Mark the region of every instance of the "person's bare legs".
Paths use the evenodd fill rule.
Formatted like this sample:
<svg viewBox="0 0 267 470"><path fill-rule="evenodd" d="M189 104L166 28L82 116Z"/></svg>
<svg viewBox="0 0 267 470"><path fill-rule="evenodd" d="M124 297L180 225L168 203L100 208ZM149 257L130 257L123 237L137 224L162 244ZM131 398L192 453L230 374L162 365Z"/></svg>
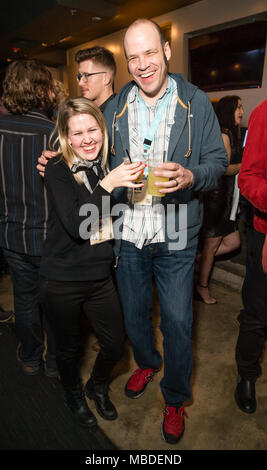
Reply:
<svg viewBox="0 0 267 470"><path fill-rule="evenodd" d="M217 251L222 241L223 237L219 237L205 238L200 263L200 269L198 282L196 286L196 290L205 303L212 304L216 303L216 299L211 296L208 287L209 278L212 267L214 262L214 258Z"/></svg>
<svg viewBox="0 0 267 470"><path fill-rule="evenodd" d="M198 293L201 297L205 303L210 304L216 303L216 299L211 296L208 287L209 279L215 256L220 256L228 253L237 249L240 245L240 235L238 230L229 234L224 237L211 237L205 239L201 257L200 265L199 280L196 289Z"/></svg>
<svg viewBox="0 0 267 470"><path fill-rule="evenodd" d="M223 238L216 252L215 256L220 256L226 254L239 248L240 244L240 234L238 230L236 230L236 231L229 234L224 237Z"/></svg>

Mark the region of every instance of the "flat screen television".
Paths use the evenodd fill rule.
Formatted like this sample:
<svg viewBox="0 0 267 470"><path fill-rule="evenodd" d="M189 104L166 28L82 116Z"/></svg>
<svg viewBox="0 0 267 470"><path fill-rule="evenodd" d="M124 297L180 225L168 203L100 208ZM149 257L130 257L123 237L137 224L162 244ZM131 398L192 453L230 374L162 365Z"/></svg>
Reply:
<svg viewBox="0 0 267 470"><path fill-rule="evenodd" d="M189 77L190 81L201 89L206 92L250 88L260 88L262 85L262 81L266 43L266 21L263 20L224 29L219 31L197 35L189 38Z"/></svg>

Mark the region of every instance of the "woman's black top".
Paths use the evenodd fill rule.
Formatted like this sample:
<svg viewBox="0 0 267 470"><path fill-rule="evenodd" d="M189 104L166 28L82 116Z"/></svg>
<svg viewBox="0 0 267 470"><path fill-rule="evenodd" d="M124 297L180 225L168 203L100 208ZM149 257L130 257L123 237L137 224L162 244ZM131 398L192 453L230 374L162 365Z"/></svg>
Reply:
<svg viewBox="0 0 267 470"><path fill-rule="evenodd" d="M102 208L103 196L110 199L112 205L112 196L98 184L99 180L92 169L86 170L90 185L93 190L92 195L84 184L80 184L76 181L67 164L58 157L54 157L47 162L45 174L45 185L47 190L49 214L48 218L47 235L39 274L49 279L65 281L80 281L104 279L110 275L113 256L112 240L93 245L91 245L90 240L80 236L80 225L83 221L86 226L86 220L90 215L90 211L83 216L79 215L80 208L85 204L93 204L98 208L100 216L103 215ZM88 218L88 231L91 227Z"/></svg>
<svg viewBox="0 0 267 470"><path fill-rule="evenodd" d="M233 232L237 229L237 222L230 220L231 208L232 210L233 195L235 184L235 175L224 175L220 178L218 186L214 190L204 193L203 197L204 203L204 218L202 230L203 237L212 237L225 236ZM230 164L236 164L241 163L242 154L235 144L233 138L231 131L227 129L222 129L222 132L229 136L231 151Z"/></svg>

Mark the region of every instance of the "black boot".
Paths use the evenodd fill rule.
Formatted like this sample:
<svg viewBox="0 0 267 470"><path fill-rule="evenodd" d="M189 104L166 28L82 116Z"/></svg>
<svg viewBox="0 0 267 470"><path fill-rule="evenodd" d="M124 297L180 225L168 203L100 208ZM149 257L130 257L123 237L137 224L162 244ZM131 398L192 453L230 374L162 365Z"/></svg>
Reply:
<svg viewBox="0 0 267 470"><path fill-rule="evenodd" d="M74 388L65 388L66 393L66 397L67 403L70 408L74 414L78 421L81 426L90 428L97 425L97 419L91 411L88 406L85 397L84 392L81 385Z"/></svg>
<svg viewBox="0 0 267 470"><path fill-rule="evenodd" d="M101 417L107 420L112 420L116 419L118 415L116 410L114 406L110 400L108 394L108 382L95 382L91 377L85 386L85 392L88 398L93 399L95 402L96 408Z"/></svg>
<svg viewBox="0 0 267 470"><path fill-rule="evenodd" d="M235 393L235 399L237 404L242 411L248 413L254 413L256 410L256 405L255 386L255 382L252 382L239 376L238 378L238 382Z"/></svg>

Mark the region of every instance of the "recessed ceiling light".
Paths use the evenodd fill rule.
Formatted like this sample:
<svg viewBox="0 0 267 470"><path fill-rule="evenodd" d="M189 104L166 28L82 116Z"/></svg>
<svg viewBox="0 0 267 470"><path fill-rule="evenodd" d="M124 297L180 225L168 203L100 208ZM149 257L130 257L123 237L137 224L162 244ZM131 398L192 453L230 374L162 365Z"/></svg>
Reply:
<svg viewBox="0 0 267 470"><path fill-rule="evenodd" d="M92 18L93 21L98 21L102 20L102 17L97 16L95 16L93 17Z"/></svg>

